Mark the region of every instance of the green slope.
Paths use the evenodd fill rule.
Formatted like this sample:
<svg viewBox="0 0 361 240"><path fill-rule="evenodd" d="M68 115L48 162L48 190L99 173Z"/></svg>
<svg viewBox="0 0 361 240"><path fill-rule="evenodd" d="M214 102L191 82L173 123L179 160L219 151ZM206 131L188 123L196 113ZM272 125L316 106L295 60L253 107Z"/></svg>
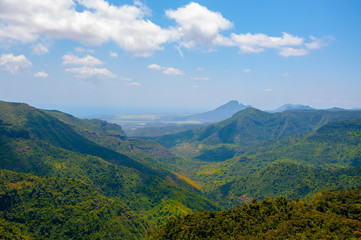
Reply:
<svg viewBox="0 0 361 240"><path fill-rule="evenodd" d="M240 177L257 172L265 168L274 162L288 162L300 164L311 167L316 167L326 169L333 169L342 168L360 165L361 137L360 138L361 128L361 120L346 120L348 121L336 122L327 124L317 130L305 135L288 137L277 141L267 142L250 149L245 153L222 162L208 164L201 167L194 175L197 181L203 182L208 190L234 180Z"/></svg>
<svg viewBox="0 0 361 240"><path fill-rule="evenodd" d="M163 136L154 139L168 148L172 148L173 151L181 155L205 161L221 161L226 160L209 151L209 148L223 148L225 144L233 150L234 154L244 152L251 147L267 141L278 140L290 136L308 133L318 128L327 123L349 119L361 119L361 111L333 110L302 110L286 111L279 113L268 113L252 108L248 108L237 113L227 120L198 129L183 132L176 134ZM201 144L202 148L198 149ZM183 147L188 145L188 148Z"/></svg>
<svg viewBox="0 0 361 240"><path fill-rule="evenodd" d="M361 167L356 167L327 170L290 163L276 163L256 173L244 176L234 180L221 186L208 195L213 197L220 202L222 206L228 208L242 204L245 202L249 202L253 199L262 200L266 198L273 198L279 196L283 196L290 199L303 198L310 197L320 190L348 188L361 186Z"/></svg>
<svg viewBox="0 0 361 240"><path fill-rule="evenodd" d="M119 153L144 164L151 168L154 166L162 167L166 166L164 162L170 163L178 160L178 158L171 153L164 147L158 143L152 140L140 139L128 137L126 136L120 126L96 119L79 119L68 114L57 111L44 111L48 114L58 119L70 127L79 135L89 141L96 144ZM160 173L159 168L157 173Z"/></svg>
<svg viewBox="0 0 361 240"><path fill-rule="evenodd" d="M119 199L132 209L143 215L153 223L157 224L173 217L201 209L217 209L215 205L200 195L198 190L170 172L140 162L106 147L97 144L81 135L76 131L83 131L86 127L92 129L94 138L99 137L99 141L106 141L105 136L111 131L109 138L121 139L114 131L120 132L118 127L106 124L105 128L97 129L93 121L84 121L77 119L79 125L71 124L44 111L35 109L25 104L8 104L1 101L1 118L9 122L0 122L0 167L14 171L31 173L35 175L78 178L89 184L105 196ZM64 140L54 136L60 136L67 135ZM19 126L13 125L18 122ZM174 204L174 208L169 207Z"/></svg>
<svg viewBox="0 0 361 240"><path fill-rule="evenodd" d="M0 170L0 239L106 239L138 239L144 236L148 227L144 220L128 209L124 204L105 197L96 192L86 184L78 180L58 178L51 177L47 178L36 177L29 174L16 173L5 170Z"/></svg>
<svg viewBox="0 0 361 240"><path fill-rule="evenodd" d="M272 200L266 200L243 205L228 211L216 212L207 212L197 213L178 218L167 223L151 234L147 239L180 239L184 240L189 239L359 239L361 236L361 206L360 189L345 191L326 191L318 194L310 200L302 201L289 201L282 197Z"/></svg>

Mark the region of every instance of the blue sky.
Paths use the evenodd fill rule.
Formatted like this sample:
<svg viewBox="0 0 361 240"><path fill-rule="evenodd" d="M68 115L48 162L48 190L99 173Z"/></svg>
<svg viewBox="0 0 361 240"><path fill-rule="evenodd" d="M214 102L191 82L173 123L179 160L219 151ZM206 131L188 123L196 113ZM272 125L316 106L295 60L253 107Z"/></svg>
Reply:
<svg viewBox="0 0 361 240"><path fill-rule="evenodd" d="M37 107L50 108L76 113L175 112L197 111L211 109L234 99L261 109L273 109L285 103L303 104L318 108L342 107L346 108L361 107L361 14L361 2L357 0L270 1L230 0L187 1L179 0L112 1L100 0L0 0L0 99L6 101L25 102Z"/></svg>

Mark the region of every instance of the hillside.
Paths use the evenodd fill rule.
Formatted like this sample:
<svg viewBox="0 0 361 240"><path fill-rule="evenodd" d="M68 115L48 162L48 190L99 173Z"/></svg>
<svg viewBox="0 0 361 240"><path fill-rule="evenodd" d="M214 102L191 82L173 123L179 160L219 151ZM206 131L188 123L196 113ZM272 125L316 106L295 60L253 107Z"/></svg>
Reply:
<svg viewBox="0 0 361 240"><path fill-rule="evenodd" d="M361 111L341 110L313 110L315 111L304 110L286 111L279 113L268 113L252 108L248 108L237 113L227 120L198 129L187 131L181 133L154 138L156 141L178 154L196 159L205 154L207 158L204 157L200 160L211 161L224 161L224 157L219 159L209 151L217 151L218 148L224 148L225 143L230 152L230 155L244 152L251 147L269 141L278 140L286 137L308 133L318 128L327 123L349 119L361 119ZM187 148L187 151L182 150Z"/></svg>
<svg viewBox="0 0 361 240"><path fill-rule="evenodd" d="M361 197L361 189L353 189L346 191L326 191L316 194L312 199L301 201L290 201L282 197L271 200L268 199L261 202L255 202L243 205L228 211L216 212L204 212L192 214L172 220L167 223L151 234L148 239L180 239L184 240L189 239L357 239L361 237Z"/></svg>
<svg viewBox="0 0 361 240"><path fill-rule="evenodd" d="M217 200L228 209L250 201L253 199L262 200L266 198L274 198L278 196L282 196L288 199L301 199L313 196L317 191L328 189L336 189L356 187L361 186L361 167L353 167L328 170L310 167L298 164L281 162L279 163L274 163L258 172L236 178L232 181L221 186L209 194Z"/></svg>
<svg viewBox="0 0 361 240"><path fill-rule="evenodd" d="M0 170L0 239L102 239L106 238L113 239L139 239L143 237L149 227L147 223L140 217L120 202L102 196L88 185L81 181L67 178L41 177L36 177L29 174L16 173L5 170Z"/></svg>
<svg viewBox="0 0 361 240"><path fill-rule="evenodd" d="M71 124L55 117L42 110L38 110L24 104L9 104L2 102L1 116L6 120L0 122L0 168L20 172L24 172L39 176L74 178L79 179L89 184L100 193L108 197L118 199L153 223L157 224L175 216L185 214L200 209L217 209L215 205L205 198L201 196L199 191L171 172L144 163L149 157L153 162L157 159L148 155L149 149L141 150L143 139L138 142L133 138L134 145L139 145L138 151L143 153L144 157L139 157L142 161L134 159L111 149L106 146L99 146L97 142L107 142L107 137L120 140L125 136L117 136L114 131L121 133L116 126L106 125L105 129L96 131L96 126L91 125L94 131L88 130L84 131L84 125L92 123L92 121L86 121L79 125ZM88 139L77 133L79 130L92 137ZM58 140L58 136L68 135L71 135ZM75 137L68 141L66 137ZM20 125L8 123L11 121Z"/></svg>
<svg viewBox="0 0 361 240"><path fill-rule="evenodd" d="M208 164L201 167L194 176L197 176L197 180L204 183L206 188L213 188L247 175L256 173L264 169L275 162L284 162L293 163L307 167L328 170L353 167L360 166L361 134L361 120L348 120L344 121L329 123L310 133L298 136L289 137L276 141L267 142L252 148L244 153L222 162ZM213 184L206 184L211 181Z"/></svg>

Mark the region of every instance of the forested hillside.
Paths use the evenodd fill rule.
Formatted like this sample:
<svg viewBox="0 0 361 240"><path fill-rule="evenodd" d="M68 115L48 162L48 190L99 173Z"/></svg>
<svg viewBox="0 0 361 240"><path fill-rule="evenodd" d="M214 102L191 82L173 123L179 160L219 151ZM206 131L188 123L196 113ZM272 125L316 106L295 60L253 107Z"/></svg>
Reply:
<svg viewBox="0 0 361 240"><path fill-rule="evenodd" d="M82 181L68 178L38 177L28 174L16 173L5 170L0 170L0 239L106 239L139 239L145 234L149 226L142 218L119 201L104 197Z"/></svg>
<svg viewBox="0 0 361 240"><path fill-rule="evenodd" d="M0 169L6 169L17 172L29 173L35 176L77 179L93 188L100 194L117 201L136 213L141 215L148 223L143 226L154 226L174 217L186 214L201 209L218 209L216 205L201 195L197 189L176 175L166 170L151 165L152 161L157 163L159 155L170 158L174 157L165 148L154 142L134 139L126 139L119 126L96 120L81 120L65 114L35 109L25 104L9 103L1 102L0 121ZM115 151L123 145L128 145L131 150ZM140 155L135 159L131 156Z"/></svg>
<svg viewBox="0 0 361 240"><path fill-rule="evenodd" d="M361 237L361 189L353 189L346 191L326 191L316 194L312 199L301 201L299 200L291 201L281 197L272 200L268 199L260 202L254 202L249 204L245 204L228 211L210 212L203 212L187 215L170 221L151 234L147 239L154 239L158 240L167 239L180 239L184 240L189 239L357 239Z"/></svg>
<svg viewBox="0 0 361 240"><path fill-rule="evenodd" d="M234 234L238 231L247 236L262 238L275 236L276 232L287 238L308 238L312 232L321 237L337 237L344 231L347 236L354 237L359 236L350 230L359 223L333 212L321 211L318 205L313 205L319 200L307 200L319 191L361 187L361 111L330 110L326 111L307 110L287 111L280 113L267 113L251 108L241 111L225 121L202 128L157 138L158 143L150 139L140 139L128 137L119 126L100 120L80 119L58 111L39 110L26 104L0 102L0 169L3 180L0 184L0 236L6 239L31 239L64 238L87 239L91 238L130 239L142 239L147 231L162 225L160 229L152 233L153 239L183 239L201 238L207 236L219 239L239 236ZM254 223L248 232L237 225L241 218L244 224ZM289 216L298 216L302 219L299 232L294 229L296 219ZM341 225L322 225L324 220L330 217ZM335 229L331 235L317 229L321 227L328 230ZM210 212L209 211L236 208L231 212ZM202 223L217 231L203 229L197 224ZM291 233L275 226L291 226ZM316 217L315 225L304 225ZM278 196L284 197L276 200L266 200ZM257 209L250 214L246 209ZM294 202L285 199L303 199ZM221 224L219 229L211 224ZM76 201L65 200L75 197ZM45 200L49 202L49 206L44 205ZM262 224L259 219L267 219ZM36 198L33 192L39 192ZM103 211L110 214L105 216ZM187 215L200 211L194 215Z"/></svg>
<svg viewBox="0 0 361 240"><path fill-rule="evenodd" d="M278 113L272 113L264 112L254 108L248 108L235 114L229 119L199 129L191 130L172 135L167 135L160 137L154 139L178 154L185 156L207 161L222 161L226 159L219 155L219 152L224 152L225 147L227 150L227 154L232 156L237 153L241 153L246 151L250 148L264 142L282 139L286 137L308 133L320 127L325 124L332 122L353 119L361 119L361 111L341 110L302 110L286 111Z"/></svg>

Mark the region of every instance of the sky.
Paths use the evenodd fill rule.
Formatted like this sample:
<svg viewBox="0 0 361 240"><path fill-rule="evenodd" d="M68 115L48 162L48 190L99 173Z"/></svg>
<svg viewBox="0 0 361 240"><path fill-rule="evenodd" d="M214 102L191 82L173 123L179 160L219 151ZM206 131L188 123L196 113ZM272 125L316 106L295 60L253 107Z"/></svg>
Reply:
<svg viewBox="0 0 361 240"><path fill-rule="evenodd" d="M204 1L160 0L0 0L0 101L24 102L36 107L66 111L73 114L194 112L213 109L231 100L236 100L263 110L272 109L287 103L308 105L317 108L361 108L361 1L357 0L212 0Z"/></svg>

